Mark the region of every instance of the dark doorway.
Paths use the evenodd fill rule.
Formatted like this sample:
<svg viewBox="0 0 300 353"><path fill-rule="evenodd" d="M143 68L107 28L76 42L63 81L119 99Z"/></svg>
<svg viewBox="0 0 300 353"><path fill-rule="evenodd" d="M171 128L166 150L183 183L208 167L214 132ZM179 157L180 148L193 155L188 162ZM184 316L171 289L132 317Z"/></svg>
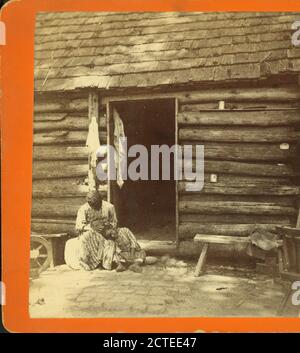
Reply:
<svg viewBox="0 0 300 353"><path fill-rule="evenodd" d="M112 184L112 201L115 205L120 226L125 226L131 229L139 239L156 240L176 240L176 203L174 174L174 162L171 158L171 180L141 180L133 181L129 179L125 181L121 190L114 181ZM127 137L128 149L133 145L140 144L145 146L148 150L149 172L150 176L150 157L151 145L162 145L173 146L175 143L175 100L148 100L146 101L137 101L117 103L114 106L123 122L125 135ZM128 158L128 165L134 158Z"/></svg>

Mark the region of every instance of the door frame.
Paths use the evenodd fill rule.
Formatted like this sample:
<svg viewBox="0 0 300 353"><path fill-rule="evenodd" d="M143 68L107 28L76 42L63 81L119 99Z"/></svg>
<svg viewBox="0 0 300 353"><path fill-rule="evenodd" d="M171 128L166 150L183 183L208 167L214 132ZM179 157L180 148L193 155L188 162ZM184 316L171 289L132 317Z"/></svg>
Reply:
<svg viewBox="0 0 300 353"><path fill-rule="evenodd" d="M115 99L112 97L105 97L106 112L107 120L106 129L107 127L107 146L111 145L113 138L113 131L112 127L113 121L113 105L116 103L123 103L141 101L149 101L149 102L157 100L168 100L174 102L174 106L175 132L174 130L175 138L175 146L178 145L178 118L177 120L178 112L178 108L179 104L178 99L175 95L168 97L155 97L143 96L136 98L132 98L128 97L125 99ZM175 237L176 247L179 248L179 209L178 184L178 180L175 180L175 233L176 233ZM111 202L112 196L112 183L108 177L107 184L107 198L108 202ZM108 158L108 163L107 170L108 176L110 172L110 158ZM176 153L174 158L177 158Z"/></svg>

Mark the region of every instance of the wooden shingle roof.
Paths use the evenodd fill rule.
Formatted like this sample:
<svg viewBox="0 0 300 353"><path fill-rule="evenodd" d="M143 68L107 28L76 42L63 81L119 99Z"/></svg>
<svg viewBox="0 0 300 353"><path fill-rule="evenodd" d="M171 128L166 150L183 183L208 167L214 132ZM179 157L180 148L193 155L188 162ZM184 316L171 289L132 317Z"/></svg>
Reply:
<svg viewBox="0 0 300 353"><path fill-rule="evenodd" d="M189 83L260 79L279 74L300 72L300 47L293 47L291 40L293 22L300 19L300 14L290 13L161 13L75 13L38 13L36 21L35 44L35 91L52 91L71 90L89 87L97 87L101 89L143 87L152 87L168 85L181 85Z"/></svg>

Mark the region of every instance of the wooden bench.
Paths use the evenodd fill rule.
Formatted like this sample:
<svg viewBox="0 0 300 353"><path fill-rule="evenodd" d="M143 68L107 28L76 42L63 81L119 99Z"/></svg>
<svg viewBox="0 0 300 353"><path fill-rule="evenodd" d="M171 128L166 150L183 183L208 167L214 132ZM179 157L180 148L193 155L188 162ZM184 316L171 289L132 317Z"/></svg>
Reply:
<svg viewBox="0 0 300 353"><path fill-rule="evenodd" d="M249 237L226 236L222 235L213 235L197 234L194 238L194 242L201 243L203 243L203 245L199 258L198 262L195 269L194 275L197 277L202 273L204 273L205 269L205 266L209 248L209 244L219 244L228 245L243 244L247 244L251 243Z"/></svg>

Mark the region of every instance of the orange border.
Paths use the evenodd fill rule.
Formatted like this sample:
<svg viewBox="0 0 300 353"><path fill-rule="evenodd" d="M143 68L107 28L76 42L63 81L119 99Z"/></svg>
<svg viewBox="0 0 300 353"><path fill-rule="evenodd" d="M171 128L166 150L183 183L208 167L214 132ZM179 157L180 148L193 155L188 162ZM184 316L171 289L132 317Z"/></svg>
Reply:
<svg viewBox="0 0 300 353"><path fill-rule="evenodd" d="M2 61L2 86L3 90L2 107L2 211L2 250L3 280L6 285L7 300L3 312L5 328L13 332L192 332L197 330L225 332L275 332L300 332L300 318L185 318L93 319L30 319L28 311L29 244L31 201L32 151L33 79L33 45L35 14L39 11L296 11L300 11L300 0L245 0L241 1L193 0L109 0L13 0L2 8L1 19L6 25L7 36L6 46L1 47Z"/></svg>

